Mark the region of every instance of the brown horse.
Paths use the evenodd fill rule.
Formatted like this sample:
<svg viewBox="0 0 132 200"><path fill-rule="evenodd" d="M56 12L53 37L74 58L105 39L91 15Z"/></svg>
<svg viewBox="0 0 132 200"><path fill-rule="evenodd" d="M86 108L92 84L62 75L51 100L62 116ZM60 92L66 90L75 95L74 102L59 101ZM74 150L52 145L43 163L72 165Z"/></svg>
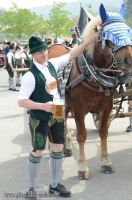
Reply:
<svg viewBox="0 0 132 200"><path fill-rule="evenodd" d="M100 16L91 19L91 20L86 26L82 33L81 37L82 41L86 40L91 32L92 29L95 29L95 33L96 37L95 42L90 44L87 48L85 53L74 60L73 61L71 72L67 83L66 90L66 97L68 108L73 111L76 125L77 133L76 137L79 145L78 160L78 177L81 179L90 179L90 173L88 168L86 164L86 159L84 150L84 146L86 139L87 134L84 121L86 114L92 111L98 111L100 119L99 135L101 140L99 149L98 154L100 158L100 163L102 172L107 173L114 173L114 168L108 154L107 146L108 126L108 119L113 106L113 98L114 90L120 85L121 90L123 84L129 81L129 71L132 70L132 44L130 40L125 39L121 40L123 45L119 45L113 40L109 40L103 36L108 32L105 32L110 24L117 23L115 27L117 27L118 23L121 23L120 28L121 25L126 26L122 20L123 5L120 11L116 16L115 12L112 19L111 15L107 14L102 4L100 10ZM71 143L71 136L67 126L66 144L67 152L71 152L72 148ZM75 83L78 77L79 77L84 73L84 80L82 80L73 87L73 82ZM67 115L70 110L67 109ZM110 19L106 20L108 16ZM122 42L125 41L125 44Z"/></svg>
<svg viewBox="0 0 132 200"><path fill-rule="evenodd" d="M84 146L86 139L87 135L84 121L86 114L93 110L99 112L100 120L99 135L101 140L100 147L98 154L100 158L101 170L105 173L113 173L114 169L111 161L108 155L107 145L108 127L108 119L113 106L113 100L114 88L125 83L117 81L119 83L109 83L113 80L119 80L123 75L123 77L127 76L128 71L132 69L132 45L131 41L127 42L130 44L122 45L119 49L113 42L109 40L105 41L105 39L100 37L105 34L104 33L105 24L101 31L96 30L96 38L95 42L89 45L86 50L86 59L90 65L90 69L88 69L88 76L90 73L90 79L89 77L71 89L66 91L67 104L74 113L75 122L76 122L77 133L76 137L79 145L78 160L78 175L80 179L89 179L90 175L89 170L86 164L86 159L84 150ZM103 25L100 16L98 16L90 21L85 28L82 34L82 41L87 39L92 29L99 27L99 24ZM82 72L81 67L80 58L73 61L73 64L67 86L74 80L79 77ZM105 69L111 69L110 72L105 73L106 76L104 76L100 79L96 73L91 73L91 69L94 69L98 74L99 68L103 70L102 67ZM113 20L109 23L119 23ZM101 79L103 78L105 79L104 83ZM99 77L100 76L105 74L100 73ZM70 141L67 138L67 142ZM92 59L92 64L90 63ZM69 136L69 133L66 135ZM70 144L69 142L69 148Z"/></svg>

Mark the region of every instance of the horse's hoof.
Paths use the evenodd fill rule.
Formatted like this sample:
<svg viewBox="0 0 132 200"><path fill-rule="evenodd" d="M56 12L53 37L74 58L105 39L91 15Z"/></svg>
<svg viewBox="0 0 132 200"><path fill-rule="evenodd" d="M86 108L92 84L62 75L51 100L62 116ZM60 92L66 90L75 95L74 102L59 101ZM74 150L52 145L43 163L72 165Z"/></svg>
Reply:
<svg viewBox="0 0 132 200"><path fill-rule="evenodd" d="M72 150L70 150L66 149L65 153L65 157L71 157L72 155Z"/></svg>
<svg viewBox="0 0 132 200"><path fill-rule="evenodd" d="M78 172L78 178L81 180L89 180L90 179L90 175L89 171L82 171Z"/></svg>
<svg viewBox="0 0 132 200"><path fill-rule="evenodd" d="M115 170L113 166L111 165L109 166L101 166L101 172L107 174L111 174L115 172Z"/></svg>

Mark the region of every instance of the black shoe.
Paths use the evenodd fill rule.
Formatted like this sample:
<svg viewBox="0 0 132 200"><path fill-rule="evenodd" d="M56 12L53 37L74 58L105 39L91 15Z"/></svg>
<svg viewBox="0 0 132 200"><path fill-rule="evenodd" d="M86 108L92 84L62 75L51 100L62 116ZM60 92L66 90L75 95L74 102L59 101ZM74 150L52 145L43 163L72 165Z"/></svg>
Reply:
<svg viewBox="0 0 132 200"><path fill-rule="evenodd" d="M9 88L9 90L12 90L12 88Z"/></svg>
<svg viewBox="0 0 132 200"><path fill-rule="evenodd" d="M67 190L66 190L65 186L64 186L59 183L55 188L52 188L51 184L49 187L49 194L51 194L57 196L66 197L70 197L71 196L71 192Z"/></svg>
<svg viewBox="0 0 132 200"><path fill-rule="evenodd" d="M20 87L21 85L20 84L16 84L16 87Z"/></svg>
<svg viewBox="0 0 132 200"><path fill-rule="evenodd" d="M35 190L34 189L30 189L30 190L26 192L26 197L25 195L26 200L36 200L37 198L37 194Z"/></svg>
<svg viewBox="0 0 132 200"><path fill-rule="evenodd" d="M132 126L130 125L129 125L126 130L126 132L131 132L132 130Z"/></svg>
<svg viewBox="0 0 132 200"><path fill-rule="evenodd" d="M13 88L12 91L17 91L16 88Z"/></svg>

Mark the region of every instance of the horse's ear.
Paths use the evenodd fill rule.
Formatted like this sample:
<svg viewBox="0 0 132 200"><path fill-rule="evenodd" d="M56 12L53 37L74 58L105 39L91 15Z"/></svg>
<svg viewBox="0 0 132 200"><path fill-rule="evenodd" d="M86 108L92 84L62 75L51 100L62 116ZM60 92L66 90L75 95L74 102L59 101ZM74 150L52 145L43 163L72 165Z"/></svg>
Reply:
<svg viewBox="0 0 132 200"><path fill-rule="evenodd" d="M100 11L100 15L102 22L103 23L104 23L108 16L105 9L104 5L101 3L99 11Z"/></svg>
<svg viewBox="0 0 132 200"><path fill-rule="evenodd" d="M125 4L122 4L121 8L119 12L119 13L124 19L125 11Z"/></svg>

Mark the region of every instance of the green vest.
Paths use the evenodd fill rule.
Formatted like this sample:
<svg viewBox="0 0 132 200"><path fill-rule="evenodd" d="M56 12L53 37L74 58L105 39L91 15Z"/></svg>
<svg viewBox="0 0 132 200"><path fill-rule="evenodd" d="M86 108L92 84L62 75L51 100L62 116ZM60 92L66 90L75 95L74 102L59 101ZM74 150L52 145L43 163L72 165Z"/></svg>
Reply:
<svg viewBox="0 0 132 200"><path fill-rule="evenodd" d="M24 51L23 52L25 53L27 60L24 61L26 65L27 68L31 67L30 66L31 60L27 53Z"/></svg>
<svg viewBox="0 0 132 200"><path fill-rule="evenodd" d="M29 99L30 99L35 102L41 103L45 103L49 101L53 101L53 95L48 94L45 89L45 84L46 80L45 76L41 73L41 70L40 72L34 64L33 64L31 68L29 70L33 75L35 79L35 88ZM52 116L52 113L41 110L30 110L30 114L33 119L49 121L51 116ZM55 69L53 65L48 61L46 62L48 62L48 66L47 66L49 70L49 71L54 78L58 81L57 74Z"/></svg>

